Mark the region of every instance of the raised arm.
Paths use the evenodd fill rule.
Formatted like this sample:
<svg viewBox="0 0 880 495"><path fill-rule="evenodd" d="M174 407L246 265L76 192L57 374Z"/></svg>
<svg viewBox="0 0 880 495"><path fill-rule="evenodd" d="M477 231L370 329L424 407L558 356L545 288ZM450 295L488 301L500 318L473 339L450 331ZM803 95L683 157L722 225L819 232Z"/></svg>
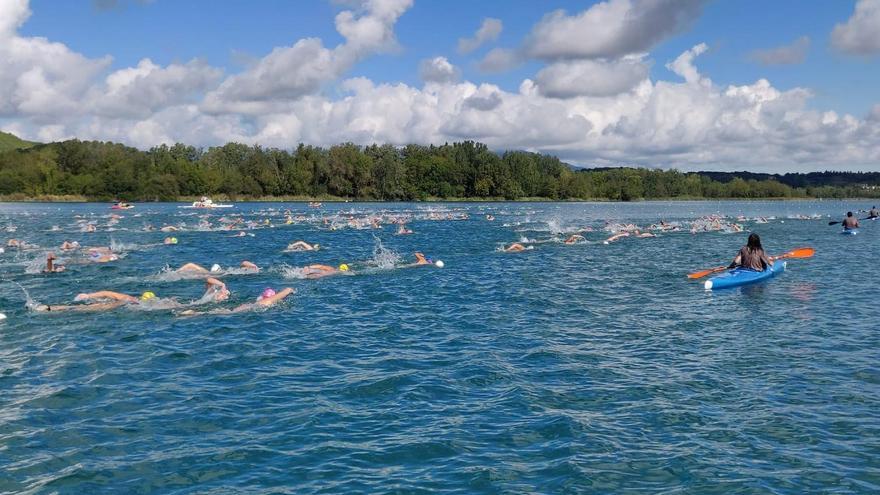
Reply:
<svg viewBox="0 0 880 495"><path fill-rule="evenodd" d="M283 299L294 292L294 289L288 287L278 292L274 295L270 297L258 300L256 304L263 306L271 306Z"/></svg>
<svg viewBox="0 0 880 495"><path fill-rule="evenodd" d="M138 302L138 298L128 295L111 291L99 291L91 293L82 293L76 296L75 301L101 299L110 299L123 302Z"/></svg>

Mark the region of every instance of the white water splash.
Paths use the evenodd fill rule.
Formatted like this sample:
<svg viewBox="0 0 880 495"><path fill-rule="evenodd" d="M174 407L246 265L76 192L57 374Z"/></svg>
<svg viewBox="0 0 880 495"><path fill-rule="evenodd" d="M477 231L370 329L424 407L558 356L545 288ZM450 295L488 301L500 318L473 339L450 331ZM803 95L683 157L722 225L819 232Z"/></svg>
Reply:
<svg viewBox="0 0 880 495"><path fill-rule="evenodd" d="M371 264L382 269L393 269L400 262L401 258L396 252L384 247L381 241L378 237L374 237L374 243L373 256L369 262Z"/></svg>

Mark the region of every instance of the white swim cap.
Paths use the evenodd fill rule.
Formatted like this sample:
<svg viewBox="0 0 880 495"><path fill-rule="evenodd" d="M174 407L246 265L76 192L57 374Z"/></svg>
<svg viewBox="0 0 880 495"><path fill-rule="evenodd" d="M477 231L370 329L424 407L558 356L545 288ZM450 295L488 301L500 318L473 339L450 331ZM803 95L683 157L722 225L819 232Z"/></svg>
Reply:
<svg viewBox="0 0 880 495"><path fill-rule="evenodd" d="M215 264L211 266L210 272L215 273L221 271L221 267L219 264Z"/></svg>
<svg viewBox="0 0 880 495"><path fill-rule="evenodd" d="M443 268L445 266L443 261L441 260L439 260L435 262L435 266L439 268Z"/></svg>

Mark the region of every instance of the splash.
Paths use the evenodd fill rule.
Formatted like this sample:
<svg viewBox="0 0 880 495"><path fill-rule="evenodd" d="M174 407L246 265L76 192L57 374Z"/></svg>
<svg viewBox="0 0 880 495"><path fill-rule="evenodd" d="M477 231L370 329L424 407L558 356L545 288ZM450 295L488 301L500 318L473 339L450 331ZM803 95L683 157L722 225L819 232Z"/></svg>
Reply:
<svg viewBox="0 0 880 495"><path fill-rule="evenodd" d="M378 237L374 236L374 242L373 257L367 262L370 264L382 269L394 269L399 262L401 258L396 252L384 247L381 241Z"/></svg>

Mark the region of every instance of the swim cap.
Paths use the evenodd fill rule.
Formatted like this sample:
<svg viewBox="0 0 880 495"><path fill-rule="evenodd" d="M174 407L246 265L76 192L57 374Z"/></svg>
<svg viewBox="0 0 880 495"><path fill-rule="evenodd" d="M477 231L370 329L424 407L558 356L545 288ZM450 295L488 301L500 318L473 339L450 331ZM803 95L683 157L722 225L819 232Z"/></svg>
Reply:
<svg viewBox="0 0 880 495"><path fill-rule="evenodd" d="M339 265L339 270L343 272L348 271L349 269L348 265L343 263L344 264Z"/></svg>
<svg viewBox="0 0 880 495"><path fill-rule="evenodd" d="M266 299L274 296L276 293L273 289L269 288L266 288L261 294L259 298L260 299Z"/></svg>
<svg viewBox="0 0 880 495"><path fill-rule="evenodd" d="M176 244L178 243L178 239L176 237L172 237L170 240L170 241L172 244Z"/></svg>
<svg viewBox="0 0 880 495"><path fill-rule="evenodd" d="M435 262L435 266L436 266L439 268L443 268L445 265L443 261L441 260L439 260Z"/></svg>
<svg viewBox="0 0 880 495"><path fill-rule="evenodd" d="M150 291L146 291L140 296L141 301L147 301L157 296L154 293Z"/></svg>
<svg viewBox="0 0 880 495"><path fill-rule="evenodd" d="M219 264L215 264L211 266L210 272L215 273L221 271L221 267Z"/></svg>

